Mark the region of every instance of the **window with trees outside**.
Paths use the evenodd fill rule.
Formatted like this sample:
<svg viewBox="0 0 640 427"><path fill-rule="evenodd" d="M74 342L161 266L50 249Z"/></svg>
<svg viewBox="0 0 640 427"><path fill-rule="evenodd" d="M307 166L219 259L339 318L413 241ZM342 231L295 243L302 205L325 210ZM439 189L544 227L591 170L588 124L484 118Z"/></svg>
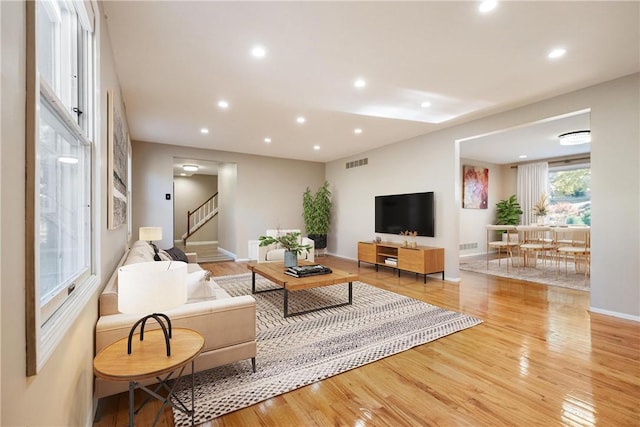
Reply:
<svg viewBox="0 0 640 427"><path fill-rule="evenodd" d="M92 235L92 155L96 124L95 91L95 66L93 24L94 17L91 2L80 0L39 0L27 3L28 40L27 93L27 295L27 375L34 375L46 361L86 303L98 283L93 270Z"/></svg>
<svg viewBox="0 0 640 427"><path fill-rule="evenodd" d="M559 167L550 167L549 172L549 184L550 190L549 205L550 205L548 218L551 222L572 225L591 225L590 215L591 213L591 202L590 165L581 164L583 165L575 165Z"/></svg>

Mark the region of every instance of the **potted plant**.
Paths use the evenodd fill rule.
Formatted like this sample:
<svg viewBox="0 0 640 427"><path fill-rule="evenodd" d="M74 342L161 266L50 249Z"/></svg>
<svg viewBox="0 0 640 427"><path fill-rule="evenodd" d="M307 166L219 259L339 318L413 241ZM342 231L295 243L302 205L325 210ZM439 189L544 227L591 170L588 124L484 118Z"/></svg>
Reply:
<svg viewBox="0 0 640 427"><path fill-rule="evenodd" d="M496 204L497 212L497 217L496 224L501 225L518 225L520 222L520 217L523 213L521 207L514 194L508 198L500 201ZM505 235L503 233L503 238Z"/></svg>
<svg viewBox="0 0 640 427"><path fill-rule="evenodd" d="M544 219L548 214L548 208L549 208L547 195L544 193L542 193L539 200L535 203L532 209L533 214L537 217L537 223L541 225L544 224Z"/></svg>
<svg viewBox="0 0 640 427"><path fill-rule="evenodd" d="M327 235L329 230L332 201L331 203L331 192L329 188L329 183L327 180L316 192L313 196L308 186L303 194L303 218L305 227L308 237L314 241L314 245L316 249L324 249L327 245Z"/></svg>
<svg viewBox="0 0 640 427"><path fill-rule="evenodd" d="M302 245L300 237L302 235L298 232L292 232L280 235L279 232L277 237L269 236L259 236L259 246L267 246L273 244L280 244L285 249L284 262L285 267L293 267L297 265L297 258L303 251L307 251L311 249L311 245Z"/></svg>

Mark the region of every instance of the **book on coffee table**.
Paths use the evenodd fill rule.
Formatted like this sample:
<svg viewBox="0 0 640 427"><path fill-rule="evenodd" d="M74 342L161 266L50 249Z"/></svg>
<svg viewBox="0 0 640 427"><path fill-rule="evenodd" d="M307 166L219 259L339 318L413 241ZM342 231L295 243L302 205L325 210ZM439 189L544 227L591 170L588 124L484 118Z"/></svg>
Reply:
<svg viewBox="0 0 640 427"><path fill-rule="evenodd" d="M285 274L295 277L305 277L315 275L332 273L331 269L325 266L318 264L313 265L308 265L292 267L288 267Z"/></svg>

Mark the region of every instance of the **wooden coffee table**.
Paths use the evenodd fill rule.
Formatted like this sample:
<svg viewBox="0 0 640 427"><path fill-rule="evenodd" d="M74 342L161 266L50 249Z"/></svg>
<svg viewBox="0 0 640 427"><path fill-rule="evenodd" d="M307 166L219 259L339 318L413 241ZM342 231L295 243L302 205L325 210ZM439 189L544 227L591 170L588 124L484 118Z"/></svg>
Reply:
<svg viewBox="0 0 640 427"><path fill-rule="evenodd" d="M275 262L261 263L249 262L248 267L252 272L252 294L267 292L284 290L284 317L296 316L324 309L339 307L352 304L353 296L353 291L352 282L358 280L358 275L331 268L333 273L298 278L285 274L286 269L283 262ZM288 307L289 292L334 285L348 282L348 302L292 313L289 312ZM255 277L256 273L282 287L279 288L256 291L255 286ZM300 261L298 265L313 265L313 263Z"/></svg>

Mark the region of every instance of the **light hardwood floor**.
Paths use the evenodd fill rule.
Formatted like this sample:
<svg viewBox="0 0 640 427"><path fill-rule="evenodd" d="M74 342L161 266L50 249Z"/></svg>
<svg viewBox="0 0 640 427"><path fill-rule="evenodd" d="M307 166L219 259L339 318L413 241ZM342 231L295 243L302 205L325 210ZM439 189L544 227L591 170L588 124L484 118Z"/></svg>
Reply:
<svg viewBox="0 0 640 427"><path fill-rule="evenodd" d="M359 273L361 281L451 310L459 311L481 318L485 323L474 327L226 415L206 424L212 426L348 426L412 426L575 425L640 426L640 323L589 313L589 293L461 271L462 283L450 283L429 277L425 286L421 277L404 272L400 279L390 269L382 268L377 273L373 266L363 263L359 269L356 262L329 256L317 258L317 262L333 267ZM128 422L126 393L104 399L101 418L93 426L125 426ZM224 262L202 265L212 271L214 276L247 272L246 263ZM159 405L154 403L143 409L136 419L136 425L151 425ZM158 425L173 426L171 410L166 409Z"/></svg>

